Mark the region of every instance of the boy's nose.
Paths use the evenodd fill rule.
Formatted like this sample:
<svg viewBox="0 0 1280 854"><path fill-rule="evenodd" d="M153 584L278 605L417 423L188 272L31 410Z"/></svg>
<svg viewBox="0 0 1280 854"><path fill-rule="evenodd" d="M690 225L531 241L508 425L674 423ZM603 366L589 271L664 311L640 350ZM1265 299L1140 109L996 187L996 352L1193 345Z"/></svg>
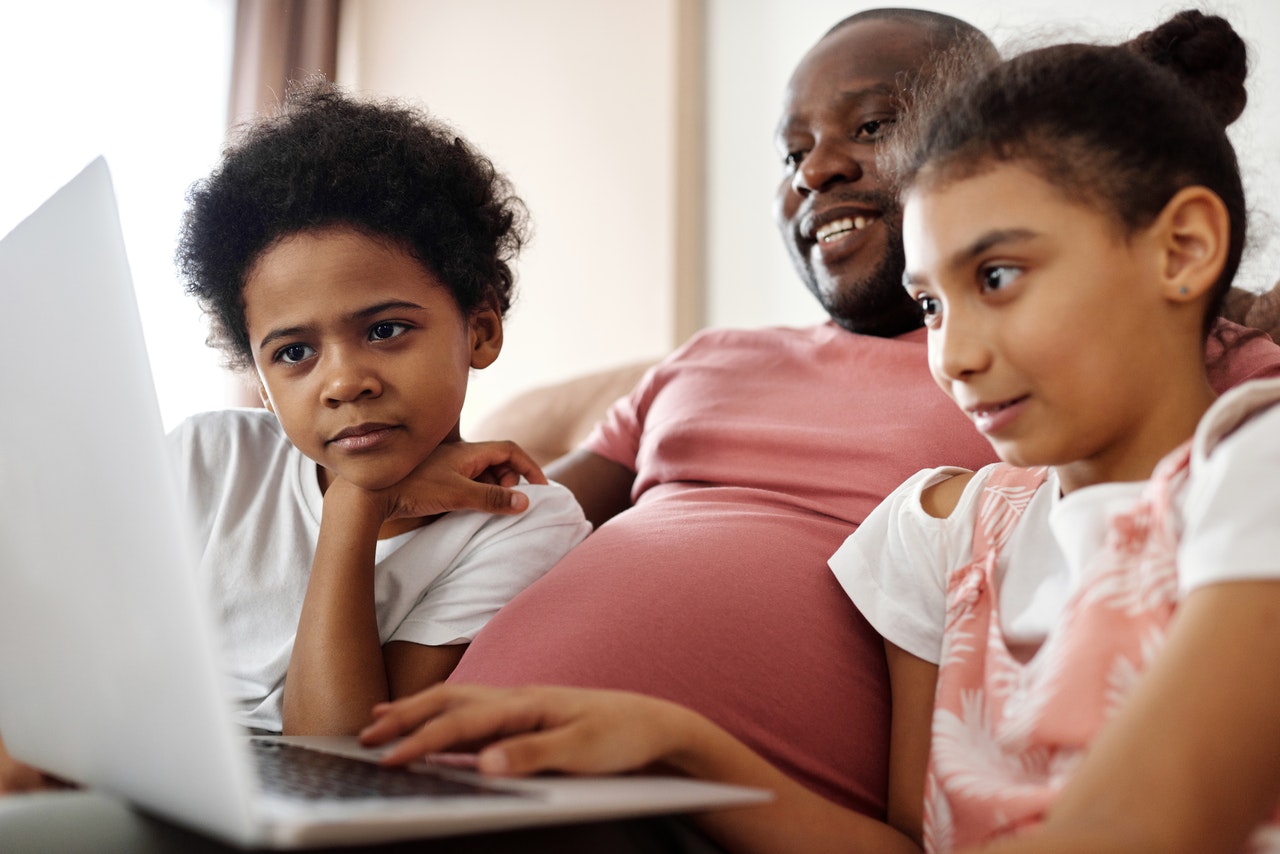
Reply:
<svg viewBox="0 0 1280 854"><path fill-rule="evenodd" d="M326 371L323 389L323 395L327 405L333 406L367 397L378 397L382 391L382 385L377 373L361 360L347 358L333 360Z"/></svg>

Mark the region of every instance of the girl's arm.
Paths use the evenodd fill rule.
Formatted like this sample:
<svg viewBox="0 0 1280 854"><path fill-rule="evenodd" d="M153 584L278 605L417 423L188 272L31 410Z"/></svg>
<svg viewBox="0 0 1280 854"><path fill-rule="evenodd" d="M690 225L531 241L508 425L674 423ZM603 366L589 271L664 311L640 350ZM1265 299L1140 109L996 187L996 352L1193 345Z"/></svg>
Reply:
<svg viewBox="0 0 1280 854"><path fill-rule="evenodd" d="M917 854L919 845L893 827L830 802L787 777L732 736L702 716L670 702L631 693L588 689L537 687L503 689L480 686L439 685L417 695L375 708L375 722L361 734L365 745L379 745L407 732L407 736L383 760L393 764L452 748L486 744L477 757L481 772L506 776L521 776L549 770L589 774L617 773L658 765L696 778L771 789L775 800L763 805L705 812L694 817L703 829L734 852L855 851Z"/></svg>
<svg viewBox="0 0 1280 854"><path fill-rule="evenodd" d="M513 443L450 443L440 446L403 483L372 493L341 479L333 481L325 495L319 536L284 687L283 730L286 734L353 734L368 722L371 706L422 688L447 676L461 655L462 647L436 647L394 642L382 648L377 622L374 589L375 545L384 522L394 519L414 519L465 508L497 513L522 512L528 505L527 497L510 489L523 475L533 482L546 482L539 468Z"/></svg>
<svg viewBox="0 0 1280 854"><path fill-rule="evenodd" d="M1129 852L1136 851L1191 852L1240 850L1250 833L1277 809L1280 793L1280 581L1221 582L1195 590L1178 606L1165 646L1116 717L1105 726L1036 834L981 849L987 852Z"/></svg>

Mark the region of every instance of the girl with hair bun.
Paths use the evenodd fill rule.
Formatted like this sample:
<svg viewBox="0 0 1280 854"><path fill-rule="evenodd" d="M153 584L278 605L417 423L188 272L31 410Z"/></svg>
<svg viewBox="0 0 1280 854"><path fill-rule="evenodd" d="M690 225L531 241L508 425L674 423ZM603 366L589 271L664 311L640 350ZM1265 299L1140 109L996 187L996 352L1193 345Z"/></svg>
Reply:
<svg viewBox="0 0 1280 854"><path fill-rule="evenodd" d="M1279 851L1280 762L1280 500L1264 475L1280 463L1280 382L1256 380L1215 399L1201 359L1205 337L1237 270L1245 240L1245 202L1237 161L1224 129L1245 107L1246 46L1225 20L1189 10L1123 46L1060 45L1020 55L924 104L900 140L907 289L925 313L932 375L989 439L1003 462L973 473L946 468L919 472L888 499L830 561L844 588L886 639L895 694L916 682L934 698L923 820L926 849L947 850L1013 837L991 851L1234 851L1246 844Z"/></svg>
<svg viewBox="0 0 1280 854"><path fill-rule="evenodd" d="M486 773L609 772L660 764L692 775L771 788L773 803L697 816L700 825L732 851L974 851L1280 851L1280 496L1270 482L1280 460L1280 379L1250 381L1216 399L1203 362L1205 336L1236 270L1245 241L1245 201L1236 159L1224 129L1244 107L1245 45L1225 19L1186 11L1124 46L1058 45L979 67L914 108L914 124L898 131L905 211L906 289L925 314L933 377L989 439L1002 461L975 472L948 468L920 471L890 496L830 559L835 576L885 641L893 698L887 816L881 821L843 809L790 780L706 719L658 698L576 689L443 686L376 708L366 744L406 736L385 761L400 762L457 744L482 744L477 766Z"/></svg>

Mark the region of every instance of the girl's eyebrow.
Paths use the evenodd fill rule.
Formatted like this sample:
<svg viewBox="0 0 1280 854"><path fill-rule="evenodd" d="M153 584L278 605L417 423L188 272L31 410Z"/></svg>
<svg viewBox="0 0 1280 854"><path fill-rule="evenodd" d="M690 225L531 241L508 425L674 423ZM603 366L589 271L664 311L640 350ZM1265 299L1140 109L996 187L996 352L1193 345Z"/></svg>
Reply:
<svg viewBox="0 0 1280 854"><path fill-rule="evenodd" d="M1038 233L1030 229L1022 228L995 229L980 236L966 247L959 250L952 255L948 261L948 266L953 267L962 265L973 258L997 246L1005 243L1023 241L1037 237Z"/></svg>
<svg viewBox="0 0 1280 854"><path fill-rule="evenodd" d="M993 229L981 235L969 244L951 254L944 263L943 269L952 270L963 268L976 257L993 248L1006 243L1029 240L1039 236L1038 232L1024 228ZM903 275L903 287L908 288L920 284L922 278L921 274L905 271Z"/></svg>
<svg viewBox="0 0 1280 854"><path fill-rule="evenodd" d="M365 320L391 310L422 311L423 307L415 303L403 300L388 300L358 310L347 315L343 320L347 322L356 322ZM284 339L298 337L310 332L313 327L306 325L293 326L277 328L267 333L258 344L258 349L262 350L272 343Z"/></svg>

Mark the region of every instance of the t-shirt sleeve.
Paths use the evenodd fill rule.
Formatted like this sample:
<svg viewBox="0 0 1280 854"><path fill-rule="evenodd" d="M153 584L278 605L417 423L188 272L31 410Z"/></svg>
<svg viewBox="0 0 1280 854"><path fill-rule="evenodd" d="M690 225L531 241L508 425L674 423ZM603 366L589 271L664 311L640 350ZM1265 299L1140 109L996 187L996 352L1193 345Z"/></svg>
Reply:
<svg viewBox="0 0 1280 854"><path fill-rule="evenodd" d="M1209 381L1215 391L1221 394L1250 380L1280 377L1280 347L1264 331L1243 326L1219 317L1205 343L1205 358Z"/></svg>
<svg viewBox="0 0 1280 854"><path fill-rule="evenodd" d="M1179 551L1179 582L1184 591L1220 581L1280 579L1280 493L1272 479L1280 466L1280 403L1252 417L1219 443L1205 459L1195 461L1184 510L1184 529Z"/></svg>
<svg viewBox="0 0 1280 854"><path fill-rule="evenodd" d="M624 466L632 471L636 471L641 438L644 430L644 414L655 392L654 381L654 372L651 368L631 392L615 401L606 411L604 417L595 425L582 443L581 448Z"/></svg>
<svg viewBox="0 0 1280 854"><path fill-rule="evenodd" d="M928 487L966 470L949 467L924 470L911 477L886 498L832 556L828 564L855 605L882 637L918 657L935 664L940 660L946 609L946 584L949 570L967 557L971 549L974 505L983 477L975 476L967 486L959 504L946 520L927 515L921 505L921 492Z"/></svg>
<svg viewBox="0 0 1280 854"><path fill-rule="evenodd" d="M586 538L591 529L573 495L561 485L553 483L545 486L521 484L520 490L530 497L530 507L516 516L492 516L479 529L455 562L429 585L423 595L389 638L429 645L443 645L469 642L503 605L551 569L570 549Z"/></svg>

